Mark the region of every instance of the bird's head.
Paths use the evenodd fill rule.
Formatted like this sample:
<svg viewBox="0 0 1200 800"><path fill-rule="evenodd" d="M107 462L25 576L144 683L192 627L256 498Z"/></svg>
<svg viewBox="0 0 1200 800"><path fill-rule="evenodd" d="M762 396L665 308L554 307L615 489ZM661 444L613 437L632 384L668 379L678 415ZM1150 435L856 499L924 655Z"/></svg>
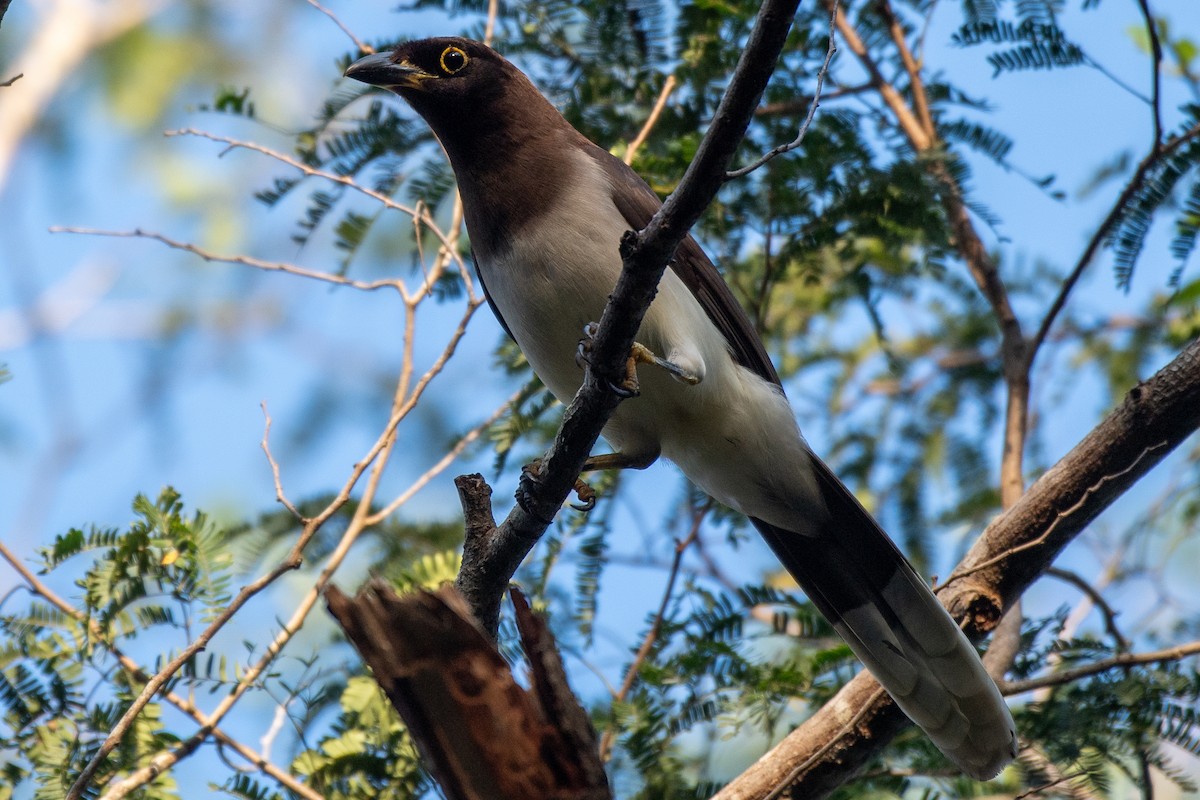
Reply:
<svg viewBox="0 0 1200 800"><path fill-rule="evenodd" d="M390 52L376 53L357 60L346 69L345 75L356 80L390 89L407 98L419 94L444 98L446 102L465 102L478 90L503 77L508 62L488 46L476 41L457 37L438 37L402 43Z"/></svg>
<svg viewBox="0 0 1200 800"><path fill-rule="evenodd" d="M369 55L354 62L347 68L345 75L356 80L388 89L400 95L427 121L448 149L516 120L526 123L546 122L542 114L552 109L524 74L492 48L480 42L458 37L439 37L402 43L390 52Z"/></svg>

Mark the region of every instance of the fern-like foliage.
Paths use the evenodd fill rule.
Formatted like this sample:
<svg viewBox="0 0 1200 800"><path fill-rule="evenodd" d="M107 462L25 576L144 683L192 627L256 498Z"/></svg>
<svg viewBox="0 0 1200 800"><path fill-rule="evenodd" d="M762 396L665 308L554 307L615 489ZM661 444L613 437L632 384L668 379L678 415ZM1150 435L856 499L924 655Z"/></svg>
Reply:
<svg viewBox="0 0 1200 800"><path fill-rule="evenodd" d="M133 674L116 662L113 651L136 637L157 642L160 660L170 655L169 647L183 644L186 625L208 621L229 601L230 561L222 531L200 511L186 517L178 493L167 487L154 501L139 495L133 503L134 521L125 529L72 529L40 551L42 572L48 573L69 564L83 573L74 583L80 594L79 615L68 614L36 598L20 609L7 609L0 616L0 750L11 763L4 770L11 787L30 786L36 799L61 798L142 687L144 674ZM146 764L150 758L179 740L163 726L161 706L151 702L137 718L119 747L101 767L93 788ZM213 655L194 659L170 684L219 683L227 688L236 677L223 658ZM179 797L169 772L146 785L139 796L155 800ZM106 687L99 699L94 696L98 683Z"/></svg>
<svg viewBox="0 0 1200 800"><path fill-rule="evenodd" d="M964 24L952 37L952 41L959 46L968 47L986 44L1015 46L998 48L988 55L987 60L994 70L994 77L1006 72L1055 69L1086 64L1086 55L1080 46L1068 40L1061 28L1051 20L1039 19L1035 16L1028 16L1018 23L1006 20L981 20ZM1031 10L1038 10L1042 4L1035 4Z"/></svg>
<svg viewBox="0 0 1200 800"><path fill-rule="evenodd" d="M1196 214L1200 207L1200 139L1194 134L1194 127L1200 119L1200 107L1192 107L1192 120L1176 135L1185 138L1186 143L1155 159L1138 185L1120 210L1119 215L1106 240L1113 253L1115 278L1120 288L1128 289L1137 263L1154 220L1161 210L1174 204L1177 196L1182 191L1184 198L1178 206L1175 223L1176 233L1169 250L1177 262L1171 277L1171 285L1178 287L1188 259L1195 247L1197 232Z"/></svg>

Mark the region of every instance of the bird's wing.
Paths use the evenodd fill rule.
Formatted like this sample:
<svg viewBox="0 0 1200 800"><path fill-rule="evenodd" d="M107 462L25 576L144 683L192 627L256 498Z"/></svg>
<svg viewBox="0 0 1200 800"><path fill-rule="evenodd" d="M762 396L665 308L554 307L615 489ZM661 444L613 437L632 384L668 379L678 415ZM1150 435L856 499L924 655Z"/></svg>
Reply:
<svg viewBox="0 0 1200 800"><path fill-rule="evenodd" d="M679 246L669 267L692 293L713 323L722 333L736 362L772 383L780 384L779 377L753 325L714 266L690 234ZM587 151L602 167L612 182L614 203L632 230L642 230L661 206L660 200L644 180L622 161L601 148L593 145Z"/></svg>
<svg viewBox="0 0 1200 800"><path fill-rule="evenodd" d="M515 342L516 339L497 306L488 290L484 280L483 273L479 266L478 260L475 255L474 250L471 253L473 263L475 267L475 272L478 279L485 298L493 314L508 336Z"/></svg>

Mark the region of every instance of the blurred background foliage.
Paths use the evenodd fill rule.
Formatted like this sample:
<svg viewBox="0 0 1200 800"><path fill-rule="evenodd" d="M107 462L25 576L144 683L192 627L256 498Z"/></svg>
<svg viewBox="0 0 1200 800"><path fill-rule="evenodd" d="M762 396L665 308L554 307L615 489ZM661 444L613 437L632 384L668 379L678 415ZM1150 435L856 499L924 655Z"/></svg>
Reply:
<svg viewBox="0 0 1200 800"><path fill-rule="evenodd" d="M0 88L0 541L68 611L7 566L0 573L0 797L60 799L146 679L197 635L237 588L280 563L300 529L278 504L260 445L265 397L286 493L308 517L327 505L386 421L403 356L401 310L393 294L364 293L204 259L159 243L45 232L51 224L154 231L213 253L294 262L362 281L397 276L418 282L437 239L356 192L243 148L164 130L196 129L262 146L453 220L453 178L428 130L397 100L337 78L358 50L313 4L51 0L9 9L0 36ZM1025 325L1036 325L1110 207L1115 223L1035 365L1026 472L1031 481L1068 449L1129 389L1200 332L1200 279L1193 254L1200 225L1200 146L1194 138L1158 162L1135 192L1121 193L1150 146L1156 99L1163 141L1200 125L1200 12L1191 0L1154 3L1162 85L1150 85L1154 48L1138 3L1113 0L906 0L895 7L920 63L943 148L916 155L843 45L804 147L727 186L695 231L766 338L807 436L898 540L924 575L945 574L997 510L1004 390L997 323L958 258L929 163L940 162L961 186ZM564 512L519 575L549 615L597 728L613 738L612 780L618 797L702 797L729 780L854 675L856 662L743 526L660 464L645 474L598 476L601 504L588 516ZM752 2L542 1L499 4L494 40L590 138L625 156L670 76L677 84L632 165L665 197L694 153L758 8ZM1027 756L986 789L958 777L917 730L904 733L841 796L1179 796L1198 792L1197 664L1184 660L1113 671L1014 699ZM1016 681L1125 652L1200 639L1195 573L1200 449L1192 441L1083 535L1061 564L1096 590L1048 577L1025 598L1022 648L1008 676ZM320 608L243 695L221 729L325 798L410 798L434 791L387 702ZM492 321L478 316L455 356L403 427L381 496L397 495L516 389L519 399L452 468L485 472L504 513L519 466L544 450L560 412ZM301 569L280 579L167 683L173 695L152 702L101 769L92 794L195 735L196 716L233 692L333 555L360 508L351 500L313 538ZM462 526L448 472L357 541L335 580L347 588L373 573L404 587L434 585L455 575ZM807 2L739 157L743 163L796 135L828 46L828 9ZM218 737L130 797L301 797ZM399 8L334 8L342 23L374 46L427 32L484 36L487 3L417 0ZM427 369L460 318L466 286L448 271L418 321L413 363ZM872 4L848 3L848 14L888 80L912 90ZM615 692L648 630L658 634L628 693ZM687 544L672 582L676 542ZM503 651L519 661L506 627Z"/></svg>

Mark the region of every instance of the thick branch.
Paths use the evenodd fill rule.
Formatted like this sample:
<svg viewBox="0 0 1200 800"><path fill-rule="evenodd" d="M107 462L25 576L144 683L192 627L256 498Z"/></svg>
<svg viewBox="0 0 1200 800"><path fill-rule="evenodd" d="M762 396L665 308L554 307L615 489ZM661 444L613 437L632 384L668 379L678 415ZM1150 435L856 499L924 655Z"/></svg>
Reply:
<svg viewBox="0 0 1200 800"><path fill-rule="evenodd" d="M569 494L602 429L621 399L610 388L619 381L635 336L672 254L723 184L726 169L747 128L785 42L799 0L766 0L761 8L749 40L710 127L678 187L642 232L627 234L621 245L622 274L603 314L582 387L566 411L558 435L545 457L539 479L523 476L517 504L502 525L470 554L466 554L456 584L476 615L494 635L501 595L517 566L542 534Z"/></svg>
<svg viewBox="0 0 1200 800"><path fill-rule="evenodd" d="M1004 611L1050 565L1059 552L1099 514L1200 426L1200 340L1195 340L1152 378L1131 389L1123 403L1043 476L1011 509L994 520L938 594L957 619L966 620L968 633L977 638L995 626ZM851 777L907 723L868 672L857 676L813 716L720 793L713 800L744 800L773 797L780 787L790 785L790 797L821 798Z"/></svg>
<svg viewBox="0 0 1200 800"><path fill-rule="evenodd" d="M532 614L521 596L514 594L518 626L531 669L529 691L518 685L507 662L471 617L468 608L452 587L398 596L384 582L372 582L352 599L331 586L326 594L329 608L372 670L375 678L393 703L447 798L454 800L601 800L611 797L588 717L570 692L562 664L545 623Z"/></svg>

